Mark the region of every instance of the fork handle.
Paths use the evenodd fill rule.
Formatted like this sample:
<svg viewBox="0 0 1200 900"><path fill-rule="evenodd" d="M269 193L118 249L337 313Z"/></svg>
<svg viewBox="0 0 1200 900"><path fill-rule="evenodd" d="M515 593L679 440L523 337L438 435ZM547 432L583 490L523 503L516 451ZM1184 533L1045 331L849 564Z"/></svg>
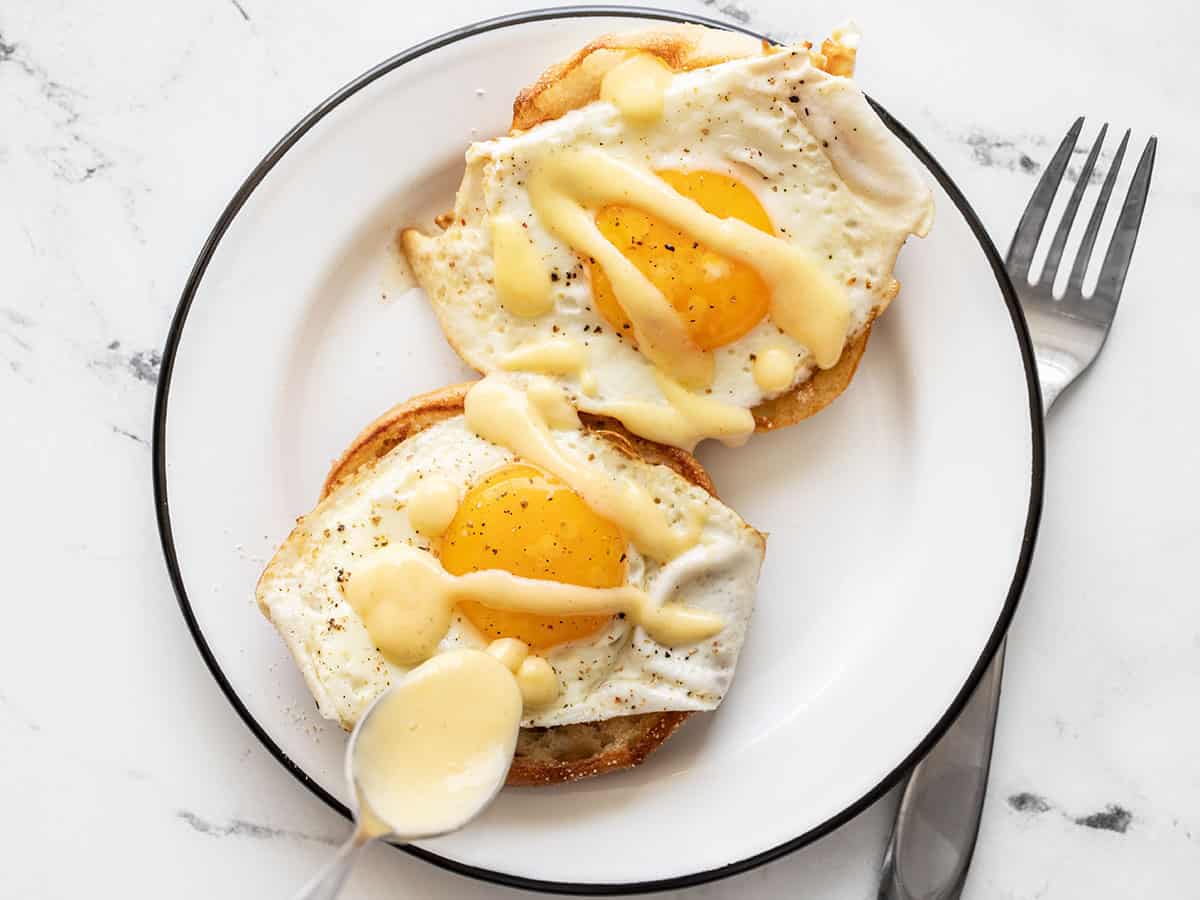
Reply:
<svg viewBox="0 0 1200 900"><path fill-rule="evenodd" d="M883 863L879 900L955 900L960 896L974 849L986 791L1001 684L1006 640L999 648L959 718L911 774L904 788L891 839Z"/></svg>
<svg viewBox="0 0 1200 900"><path fill-rule="evenodd" d="M991 761L1007 638L1005 637L961 714L926 757L913 769L902 791L901 800L882 865L878 900L956 900L960 897L978 836ZM1051 354L1039 353L1037 360L1043 416L1072 378L1064 373Z"/></svg>

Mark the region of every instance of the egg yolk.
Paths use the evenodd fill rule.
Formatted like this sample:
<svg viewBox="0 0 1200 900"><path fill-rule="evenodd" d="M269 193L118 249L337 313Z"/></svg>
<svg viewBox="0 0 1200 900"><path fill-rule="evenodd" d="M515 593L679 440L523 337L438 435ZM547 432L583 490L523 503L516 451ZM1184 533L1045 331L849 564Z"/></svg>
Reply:
<svg viewBox="0 0 1200 900"><path fill-rule="evenodd" d="M456 575L487 569L500 569L519 576L595 588L617 587L625 582L625 537L617 526L593 512L578 494L550 474L527 464L509 464L495 471L469 490L443 537L440 559L445 570ZM459 609L489 640L504 637L516 638L530 645L534 652L590 635L610 622L610 615L550 616L493 610L475 602L463 602Z"/></svg>
<svg viewBox="0 0 1200 900"><path fill-rule="evenodd" d="M694 343L706 351L734 342L754 327L767 313L769 298L768 287L754 269L714 251L660 219L630 206L608 205L599 210L595 221L601 233L661 291L685 322ZM737 218L769 234L774 233L770 219L754 194L738 180L715 172L663 170L657 175L711 214L723 218ZM590 263L590 276L597 308L612 327L635 343L630 321L624 313L600 264Z"/></svg>

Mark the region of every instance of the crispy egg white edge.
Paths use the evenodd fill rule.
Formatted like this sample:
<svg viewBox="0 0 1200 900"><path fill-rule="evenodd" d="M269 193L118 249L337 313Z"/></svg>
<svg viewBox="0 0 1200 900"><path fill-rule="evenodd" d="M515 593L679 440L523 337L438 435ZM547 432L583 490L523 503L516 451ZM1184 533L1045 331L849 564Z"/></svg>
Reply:
<svg viewBox="0 0 1200 900"><path fill-rule="evenodd" d="M323 715L350 728L372 700L404 671L383 659L339 586L339 569L348 573L367 560L382 536L428 550L431 543L411 529L403 504L423 477L442 477L459 486L460 496L487 473L516 459L512 454L472 434L461 416L435 424L397 446L370 469L339 488L303 518L269 564L258 586L258 602L284 639ZM619 618L591 637L551 649L545 654L558 675L564 691L556 703L525 718L524 726L547 726L600 720L640 712L711 709L718 705L731 681L750 615L764 550L763 538L723 504L666 467L629 459L599 434L557 431L554 439L566 448L596 455L596 463L655 492L669 508L680 500L703 504L708 517L701 540L713 542L700 550L723 562L716 572L710 564L693 567L674 600L724 615L727 627L713 639L687 648L665 648ZM661 566L645 560L631 546L627 581L648 590L658 578L671 577L678 560ZM458 614L438 650L486 646L487 641Z"/></svg>
<svg viewBox="0 0 1200 900"><path fill-rule="evenodd" d="M434 307L450 342L474 368L489 373L514 348L553 337L569 337L587 346L596 388L593 396L584 394L577 376L557 376L580 409L602 413L609 402L631 400L664 403L652 366L627 342L619 339L593 305L586 271L573 252L542 227L521 184L539 155L555 147L594 147L632 163L652 168L685 168L726 172L753 190L780 234L804 243L845 284L852 307L851 335L883 307L897 253L909 234L925 234L932 221L932 196L904 146L884 127L852 79L832 76L812 66L806 51L784 50L676 75L667 93L663 120L670 128L637 129L627 124L612 105L599 100L520 134L471 145L451 227L424 242L418 253ZM502 211L521 220L548 268L561 274L553 289L555 308L551 314L532 320L514 317L502 308L493 286L489 217ZM742 338L716 351L712 397L742 407L753 407L768 397L754 381L749 357L772 345L795 352L798 365L792 388L813 373L810 352L764 319Z"/></svg>

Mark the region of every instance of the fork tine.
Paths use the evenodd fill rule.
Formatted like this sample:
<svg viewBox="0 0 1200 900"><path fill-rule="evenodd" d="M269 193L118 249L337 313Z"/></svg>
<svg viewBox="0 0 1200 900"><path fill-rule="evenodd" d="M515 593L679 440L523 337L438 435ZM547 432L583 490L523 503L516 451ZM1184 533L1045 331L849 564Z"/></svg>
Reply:
<svg viewBox="0 0 1200 900"><path fill-rule="evenodd" d="M1148 193L1156 150L1157 138L1151 136L1140 158L1123 205L1112 240L1109 245L1093 296L1115 305L1120 296L1133 252Z"/></svg>
<svg viewBox="0 0 1200 900"><path fill-rule="evenodd" d="M1131 132L1127 130L1123 136L1108 172L1082 240L1068 281L1067 292L1072 293L1080 291L1104 214L1120 168Z"/></svg>
<svg viewBox="0 0 1200 900"><path fill-rule="evenodd" d="M1094 142L1063 213L1062 219L1055 233L1040 276L1042 286L1051 287L1055 281L1065 245L1077 213L1083 194L1090 179L1093 168L1106 135L1108 125L1105 122Z"/></svg>
<svg viewBox="0 0 1200 900"><path fill-rule="evenodd" d="M1023 278L1027 276L1032 259L1055 195L1082 127L1084 119L1080 117L1072 125L1043 174L1019 222L1006 262L1010 274Z"/></svg>

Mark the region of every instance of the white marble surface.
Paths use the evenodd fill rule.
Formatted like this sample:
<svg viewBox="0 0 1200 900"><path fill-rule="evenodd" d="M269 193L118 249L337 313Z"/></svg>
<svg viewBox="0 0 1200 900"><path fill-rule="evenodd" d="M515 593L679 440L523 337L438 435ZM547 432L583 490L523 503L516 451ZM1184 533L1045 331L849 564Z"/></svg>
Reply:
<svg viewBox="0 0 1200 900"><path fill-rule="evenodd" d="M228 0L82 2L7 0L0 4L0 407L6 514L0 520L6 586L0 644L1 897L286 896L326 855L347 826L294 782L237 719L204 668L179 615L161 560L151 504L149 436L159 350L186 274L214 219L253 164L316 101L372 63L424 37L518 5L498 0L438 3ZM778 36L818 35L852 14L867 32L859 79L926 142L958 181L1003 249L1043 163L1072 118L1083 113L1161 140L1152 198L1115 333L1096 368L1059 403L1048 429L1048 482L1039 551L1014 629L988 806L968 898L1190 897L1200 856L1200 606L1191 568L1200 548L1196 338L1200 312L1190 272L1200 205L1194 172L1200 146L1194 103L1200 68L1191 44L1200 24L1194 4L1162 0L1133 5L1063 0L1014 0L989 13L945 0L921 4L714 0L669 4L747 24ZM738 878L694 891L694 896L868 898L893 806L889 799L807 850ZM515 893L457 878L385 848L375 848L349 884L348 897L479 897Z"/></svg>

